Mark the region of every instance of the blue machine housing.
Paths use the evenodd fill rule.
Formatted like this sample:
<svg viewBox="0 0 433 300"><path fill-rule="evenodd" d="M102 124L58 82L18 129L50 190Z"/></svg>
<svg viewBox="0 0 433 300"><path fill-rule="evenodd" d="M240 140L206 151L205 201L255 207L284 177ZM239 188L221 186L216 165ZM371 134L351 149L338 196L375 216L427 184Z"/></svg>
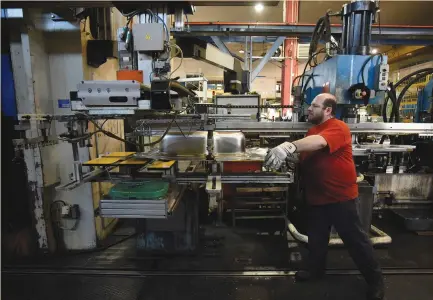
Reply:
<svg viewBox="0 0 433 300"><path fill-rule="evenodd" d="M364 63L370 57L367 55L337 55L306 72L307 76L312 74L311 80L308 80L309 76L304 78L304 83L309 82L305 87L305 102L310 105L312 101L318 94L322 93L325 85L329 85L329 92L337 97L337 104L342 105L364 105L364 101L360 100L354 99L348 89L354 85L362 82L361 70ZM375 91L378 78L376 78L376 67L380 64L381 60L379 56L375 56L364 66L364 77L366 86L372 91L368 104L382 104L385 96L385 91ZM383 63L387 64L387 57L383 56Z"/></svg>
<svg viewBox="0 0 433 300"><path fill-rule="evenodd" d="M431 112L433 108L433 79L431 79L424 88L418 94L416 113L415 118L415 122L424 122L421 118L423 114L427 114Z"/></svg>

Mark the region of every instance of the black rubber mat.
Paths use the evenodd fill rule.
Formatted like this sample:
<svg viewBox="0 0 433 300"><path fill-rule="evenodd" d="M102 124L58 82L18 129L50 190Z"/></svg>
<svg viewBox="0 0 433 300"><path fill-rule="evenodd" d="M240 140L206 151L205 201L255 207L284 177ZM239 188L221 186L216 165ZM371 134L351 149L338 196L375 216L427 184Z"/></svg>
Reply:
<svg viewBox="0 0 433 300"><path fill-rule="evenodd" d="M155 276L147 278L93 277L73 276L28 276L2 275L2 298L10 300L56 300L60 299L65 300L154 300L184 299L195 300L219 300L223 299L250 300L293 299L316 300L326 299L333 300L365 300L365 282L357 276L327 276L324 281L315 283L295 283L292 277L219 277L197 276ZM397 275L385 277L387 300L431 300L433 293L433 276L423 275L416 275L404 276Z"/></svg>

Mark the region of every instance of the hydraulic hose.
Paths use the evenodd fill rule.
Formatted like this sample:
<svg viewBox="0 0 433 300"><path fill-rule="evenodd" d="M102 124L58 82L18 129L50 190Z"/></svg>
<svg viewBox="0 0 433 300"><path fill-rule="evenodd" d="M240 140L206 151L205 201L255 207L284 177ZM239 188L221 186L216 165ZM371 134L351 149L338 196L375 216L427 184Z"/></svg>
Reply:
<svg viewBox="0 0 433 300"><path fill-rule="evenodd" d="M402 78L394 85L391 83L387 92L388 97L386 97L382 110L382 114L384 122L388 122L388 119L386 113L387 108L388 100L392 100L393 106L389 122L394 122L392 121L399 122L400 120L399 113L400 105L405 93L409 89L412 84L421 78L433 72L433 68L425 68L413 72L407 75ZM407 84L400 94L398 99L396 93L396 88L408 79L415 75L419 75L416 77Z"/></svg>
<svg viewBox="0 0 433 300"><path fill-rule="evenodd" d="M420 73L431 71L433 71L433 68L423 68L425 69L421 69L413 72L407 75L401 79L395 84L395 88L396 88L403 82L409 78Z"/></svg>
<svg viewBox="0 0 433 300"><path fill-rule="evenodd" d="M393 105L389 122L390 122L394 121L393 120L394 115L397 123L399 121L399 117L398 110L397 111L397 115L396 112L397 102L395 89L393 84L391 83L390 82L389 89L387 92L387 96L383 105L382 112L383 120L384 122L388 122L387 115L387 108L388 100L391 100L392 104Z"/></svg>
<svg viewBox="0 0 433 300"><path fill-rule="evenodd" d="M415 82L424 77L425 77L430 74L433 74L433 68L429 71L428 71L418 74L415 78L411 79L408 83L403 89L400 94L397 100L397 110L399 110L400 106L404 96L407 91Z"/></svg>

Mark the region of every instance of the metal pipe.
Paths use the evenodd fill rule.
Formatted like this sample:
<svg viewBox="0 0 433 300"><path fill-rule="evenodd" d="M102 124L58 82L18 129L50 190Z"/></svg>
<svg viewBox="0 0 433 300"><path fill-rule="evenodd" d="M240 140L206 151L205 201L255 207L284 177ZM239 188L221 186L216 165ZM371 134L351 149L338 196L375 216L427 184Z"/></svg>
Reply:
<svg viewBox="0 0 433 300"><path fill-rule="evenodd" d="M386 245L391 243L392 242L392 238L384 232L372 225L371 226L371 231L377 235L380 235L375 237L371 237L370 240L373 245ZM294 239L300 242L308 244L308 236L301 233L300 233L287 217L286 219L288 231ZM331 238L329 241L328 245L331 246L343 245L344 244L341 238Z"/></svg>
<svg viewBox="0 0 433 300"><path fill-rule="evenodd" d="M74 142L73 144L72 142L72 147L74 163L74 173L75 179L76 181L80 181L83 179L82 166L80 162L79 153L78 143Z"/></svg>
<svg viewBox="0 0 433 300"><path fill-rule="evenodd" d="M361 15L361 33L360 46L367 46L368 41L368 37L369 31L367 26L369 26L370 24L367 25L367 13L365 12L364 11Z"/></svg>
<svg viewBox="0 0 433 300"><path fill-rule="evenodd" d="M106 8L103 8L103 12L104 26L104 40L107 40L107 23Z"/></svg>
<svg viewBox="0 0 433 300"><path fill-rule="evenodd" d="M251 88L252 79L253 63L252 57L253 53L253 36L250 36L250 45L249 49L250 53L249 52L250 59L249 57L250 62L249 63L250 67L249 78L248 86Z"/></svg>
<svg viewBox="0 0 433 300"><path fill-rule="evenodd" d="M213 114L209 114L208 117L208 119L217 118L251 118L252 116L256 117L255 115L247 114Z"/></svg>
<svg viewBox="0 0 433 300"><path fill-rule="evenodd" d="M424 204L428 205L429 204L433 204L433 202L430 200L429 202L427 198L426 200L393 200L393 204Z"/></svg>
<svg viewBox="0 0 433 300"><path fill-rule="evenodd" d="M233 25L256 26L288 26L292 25L294 26L305 27L314 26L317 24L309 23L297 23L275 22L220 22L189 22L186 24L193 25L224 25L229 26ZM409 25L387 24L381 24L380 29L393 28L414 28L433 29L433 26L429 25ZM341 24L330 24L331 27L341 27ZM379 25L373 25L371 26L379 28Z"/></svg>
<svg viewBox="0 0 433 300"><path fill-rule="evenodd" d="M271 57L268 59L273 60L280 60L291 59L295 60L297 58L289 57ZM264 56L252 56L253 59L259 59L264 58Z"/></svg>
<svg viewBox="0 0 433 300"><path fill-rule="evenodd" d="M250 70L249 66L248 53L248 37L245 37L245 41L244 58L244 66L245 70L249 71Z"/></svg>
<svg viewBox="0 0 433 300"><path fill-rule="evenodd" d="M185 24L192 25L212 25L235 26L237 25L242 26L291 26L305 27L316 26L316 24L310 23L293 23L287 22L289 23L283 22L189 22ZM429 29L433 29L433 26L429 25L408 25L388 24L374 25L374 24L370 27L375 28L385 29L390 28L404 28ZM330 24L331 27L341 27L341 24Z"/></svg>

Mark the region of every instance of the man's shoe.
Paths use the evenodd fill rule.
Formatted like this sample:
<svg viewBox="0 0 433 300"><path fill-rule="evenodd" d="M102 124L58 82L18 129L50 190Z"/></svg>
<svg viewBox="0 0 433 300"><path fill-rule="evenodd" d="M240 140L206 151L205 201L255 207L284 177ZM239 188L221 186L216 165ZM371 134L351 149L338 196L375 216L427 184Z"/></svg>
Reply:
<svg viewBox="0 0 433 300"><path fill-rule="evenodd" d="M324 277L324 273L312 273L308 271L302 270L295 272L295 280L299 282L314 281L320 280L320 279Z"/></svg>
<svg viewBox="0 0 433 300"><path fill-rule="evenodd" d="M374 286L370 286L369 290L367 294L367 299L370 300L381 300L385 299L385 291L383 282L381 282L381 283Z"/></svg>

